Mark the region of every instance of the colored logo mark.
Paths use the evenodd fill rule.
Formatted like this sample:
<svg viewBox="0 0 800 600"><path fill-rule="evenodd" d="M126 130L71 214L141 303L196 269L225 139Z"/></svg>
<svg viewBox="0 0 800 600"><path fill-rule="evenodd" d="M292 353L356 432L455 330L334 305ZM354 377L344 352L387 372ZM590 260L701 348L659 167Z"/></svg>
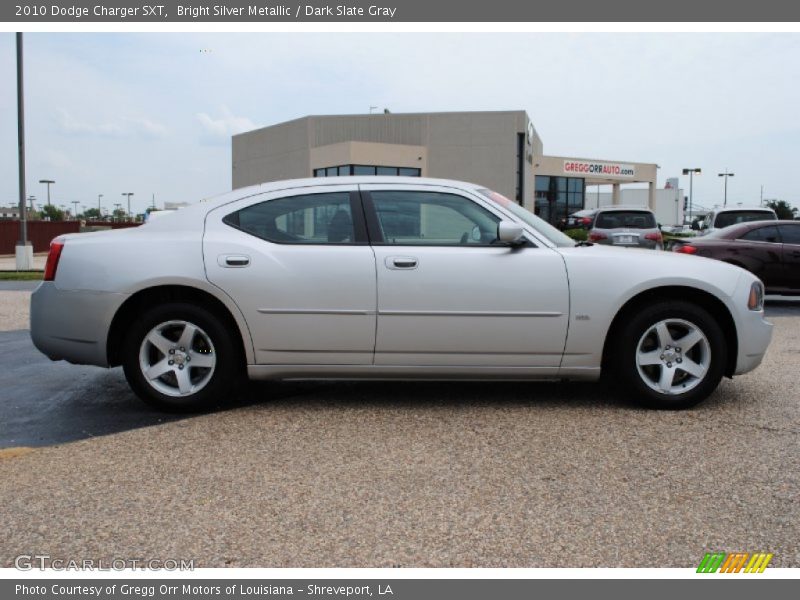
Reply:
<svg viewBox="0 0 800 600"><path fill-rule="evenodd" d="M706 553L700 563L697 569L696 573L737 573L741 572L748 573L763 573L767 567L774 555L771 553L720 553Z"/></svg>

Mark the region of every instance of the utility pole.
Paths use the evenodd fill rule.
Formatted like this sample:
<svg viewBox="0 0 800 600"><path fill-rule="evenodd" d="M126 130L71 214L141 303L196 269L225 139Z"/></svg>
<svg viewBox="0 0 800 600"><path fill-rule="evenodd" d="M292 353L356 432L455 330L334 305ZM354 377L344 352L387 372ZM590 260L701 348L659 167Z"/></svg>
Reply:
<svg viewBox="0 0 800 600"><path fill-rule="evenodd" d="M28 270L32 269L33 257L32 246L29 246L27 235L26 192L25 177L24 111L23 72L23 36L22 32L16 32L17 83L18 131L19 200L20 224L20 237L16 249L16 270Z"/></svg>

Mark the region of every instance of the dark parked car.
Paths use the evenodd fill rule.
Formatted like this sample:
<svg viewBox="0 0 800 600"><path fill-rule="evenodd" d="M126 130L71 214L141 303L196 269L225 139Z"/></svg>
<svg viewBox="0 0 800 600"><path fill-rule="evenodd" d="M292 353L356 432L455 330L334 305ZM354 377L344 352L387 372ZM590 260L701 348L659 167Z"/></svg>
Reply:
<svg viewBox="0 0 800 600"><path fill-rule="evenodd" d="M673 247L672 251L717 259L745 268L757 276L764 282L768 294L800 295L800 222L787 220L781 221L770 220L736 224L713 232L705 236L678 243Z"/></svg>

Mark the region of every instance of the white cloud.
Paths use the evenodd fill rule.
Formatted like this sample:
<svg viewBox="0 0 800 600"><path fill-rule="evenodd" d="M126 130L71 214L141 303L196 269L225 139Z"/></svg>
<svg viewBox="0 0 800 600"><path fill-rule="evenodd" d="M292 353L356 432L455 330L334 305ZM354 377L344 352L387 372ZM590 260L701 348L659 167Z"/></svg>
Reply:
<svg viewBox="0 0 800 600"><path fill-rule="evenodd" d="M144 117L126 118L121 118L111 121L96 123L81 120L73 116L70 112L63 108L57 108L57 115L58 124L61 132L69 135L78 136L114 138L122 138L138 136L148 139L163 138L168 130L164 125Z"/></svg>
<svg viewBox="0 0 800 600"><path fill-rule="evenodd" d="M257 125L247 117L235 116L228 107L223 105L221 108L222 116L216 119L205 113L198 113L197 118L201 124L204 130L203 140L211 143L228 144L232 135L257 128Z"/></svg>
<svg viewBox="0 0 800 600"><path fill-rule="evenodd" d="M167 132L167 128L162 124L143 117L136 118L128 119L135 129L137 133L146 138L152 139L161 138L165 136Z"/></svg>
<svg viewBox="0 0 800 600"><path fill-rule="evenodd" d="M124 133L124 129L119 124L113 123L103 123L97 124L81 121L77 119L64 108L57 108L59 128L62 132L69 135L77 135L107 137L123 137Z"/></svg>

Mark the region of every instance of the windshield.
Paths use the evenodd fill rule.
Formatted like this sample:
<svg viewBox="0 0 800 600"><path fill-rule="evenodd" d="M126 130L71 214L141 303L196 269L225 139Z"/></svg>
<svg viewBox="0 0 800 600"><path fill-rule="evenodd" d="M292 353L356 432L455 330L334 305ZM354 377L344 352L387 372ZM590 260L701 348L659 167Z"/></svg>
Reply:
<svg viewBox="0 0 800 600"><path fill-rule="evenodd" d="M715 228L723 228L731 225L740 223L764 220L772 220L776 218L774 213L770 211L744 210L738 210L736 211L728 211L720 213L717 216L714 225Z"/></svg>
<svg viewBox="0 0 800 600"><path fill-rule="evenodd" d="M526 209L498 193L487 189L480 189L478 192L522 220L555 245L559 247L571 247L576 245L574 240L562 233L557 229L539 217L535 215Z"/></svg>

